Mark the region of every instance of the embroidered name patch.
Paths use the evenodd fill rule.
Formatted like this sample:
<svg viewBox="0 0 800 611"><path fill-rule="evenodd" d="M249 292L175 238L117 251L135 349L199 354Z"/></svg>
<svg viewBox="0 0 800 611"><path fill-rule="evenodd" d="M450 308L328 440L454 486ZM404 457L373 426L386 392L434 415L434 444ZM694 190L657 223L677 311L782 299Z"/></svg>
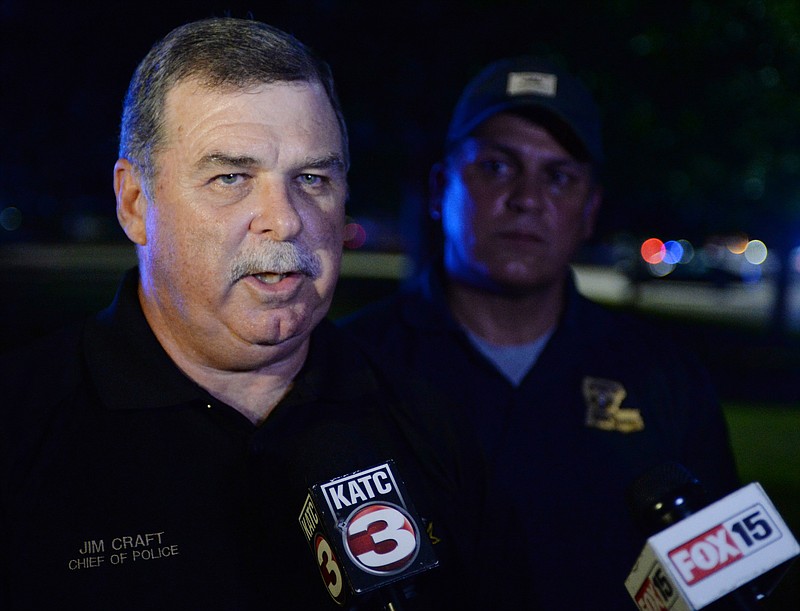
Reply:
<svg viewBox="0 0 800 611"><path fill-rule="evenodd" d="M169 541L164 531L117 536L105 539L96 539L86 540L81 543L75 556L67 561L67 568L72 571L97 568L108 564L117 566L132 563L170 558L179 555L178 545Z"/></svg>

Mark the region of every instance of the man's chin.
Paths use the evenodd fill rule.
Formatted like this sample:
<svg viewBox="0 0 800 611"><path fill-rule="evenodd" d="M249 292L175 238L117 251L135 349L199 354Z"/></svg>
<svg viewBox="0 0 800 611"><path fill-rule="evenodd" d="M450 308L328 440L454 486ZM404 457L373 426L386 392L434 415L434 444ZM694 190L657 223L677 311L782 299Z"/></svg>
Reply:
<svg viewBox="0 0 800 611"><path fill-rule="evenodd" d="M257 346L266 347L300 343L308 338L312 331L325 315L318 310L299 309L295 306L270 311L265 314L255 315L241 335L245 342Z"/></svg>
<svg viewBox="0 0 800 611"><path fill-rule="evenodd" d="M549 276L545 276L539 273L520 273L517 269L517 273L509 272L494 275L490 282L493 292L509 296L525 297L545 293L560 288L563 284L563 277L554 278Z"/></svg>

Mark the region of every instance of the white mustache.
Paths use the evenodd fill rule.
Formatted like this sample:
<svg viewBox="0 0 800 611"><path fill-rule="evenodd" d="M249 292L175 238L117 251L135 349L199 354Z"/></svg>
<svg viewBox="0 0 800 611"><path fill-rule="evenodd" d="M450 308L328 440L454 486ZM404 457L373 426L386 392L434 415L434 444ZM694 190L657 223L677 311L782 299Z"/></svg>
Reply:
<svg viewBox="0 0 800 611"><path fill-rule="evenodd" d="M252 249L239 253L231 263L230 278L233 283L244 277L262 273L272 273L283 274L292 272L301 273L313 279L318 278L322 272L322 264L318 255L301 245L291 242L283 242L267 241L256 249Z"/></svg>

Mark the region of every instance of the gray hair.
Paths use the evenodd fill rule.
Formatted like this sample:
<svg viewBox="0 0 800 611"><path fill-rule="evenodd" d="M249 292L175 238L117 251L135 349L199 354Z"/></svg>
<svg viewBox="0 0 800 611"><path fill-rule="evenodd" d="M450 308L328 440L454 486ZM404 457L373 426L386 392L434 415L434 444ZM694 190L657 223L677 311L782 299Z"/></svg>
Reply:
<svg viewBox="0 0 800 611"><path fill-rule="evenodd" d="M329 66L300 41L279 29L257 21L232 18L211 18L186 24L175 29L151 48L134 73L124 100L120 133L119 156L128 159L141 172L146 186L151 186L156 173L154 156L164 144L165 136L163 127L165 100L170 90L182 81L191 78L210 89L243 89L257 84L302 81L322 84L339 123L345 164L349 166L347 129Z"/></svg>

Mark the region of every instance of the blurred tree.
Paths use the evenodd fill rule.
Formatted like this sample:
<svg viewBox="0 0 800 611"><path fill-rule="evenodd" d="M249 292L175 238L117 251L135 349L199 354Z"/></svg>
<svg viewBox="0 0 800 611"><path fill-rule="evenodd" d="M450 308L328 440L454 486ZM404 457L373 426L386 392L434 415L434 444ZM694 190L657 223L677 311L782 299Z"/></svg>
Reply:
<svg viewBox="0 0 800 611"><path fill-rule="evenodd" d="M607 69L597 66L595 79L603 94L608 124L610 168L609 179L626 210L640 211L641 229L657 222L657 229L688 227L699 235L724 231L768 231L771 225L782 228L798 209L800 190L800 156L797 149L800 114L798 79L800 72L800 8L796 2L781 0L743 0L718 3L696 1L663 6L661 13L648 10L651 21L635 18L637 4L625 2L610 3L609 10L618 12L619 23L635 26L620 35L628 40L627 57L611 58Z"/></svg>
<svg viewBox="0 0 800 611"><path fill-rule="evenodd" d="M800 242L800 149L800 5L790 0L740 0L719 3L699 1L661 5L661 11L624 1L606 5L620 25L616 35L628 40L628 49L617 48L623 57L610 57L608 67L596 66L595 83L602 92L608 127L609 191L616 210L633 229L668 237L701 239L710 234L744 232L763 239L780 262L774 330L783 330L790 254Z"/></svg>

